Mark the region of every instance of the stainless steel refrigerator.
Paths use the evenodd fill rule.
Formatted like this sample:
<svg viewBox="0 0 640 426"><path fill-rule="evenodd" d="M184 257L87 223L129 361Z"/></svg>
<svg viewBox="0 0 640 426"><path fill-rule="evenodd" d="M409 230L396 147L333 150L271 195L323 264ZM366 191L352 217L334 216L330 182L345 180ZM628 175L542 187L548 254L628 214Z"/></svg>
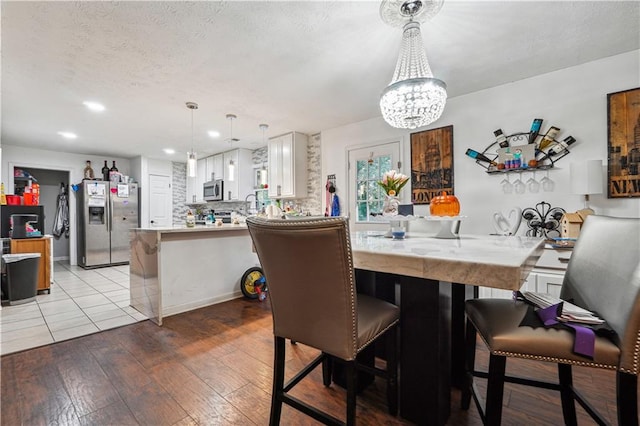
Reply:
<svg viewBox="0 0 640 426"><path fill-rule="evenodd" d="M78 264L85 268L89 268L128 263L130 259L130 249L129 230L139 226L138 183L118 184L105 181L84 181L79 187L76 193L78 213Z"/></svg>

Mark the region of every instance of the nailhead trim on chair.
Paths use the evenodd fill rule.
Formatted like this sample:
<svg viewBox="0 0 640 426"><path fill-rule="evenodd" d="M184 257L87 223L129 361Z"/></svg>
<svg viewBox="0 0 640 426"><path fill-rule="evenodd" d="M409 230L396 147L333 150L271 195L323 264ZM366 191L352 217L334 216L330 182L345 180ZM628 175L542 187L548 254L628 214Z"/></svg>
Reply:
<svg viewBox="0 0 640 426"><path fill-rule="evenodd" d="M400 322L397 319L396 321L392 323L375 336L368 340L364 345L359 348L358 353L368 346L368 345L374 341L388 330L393 327Z"/></svg>
<svg viewBox="0 0 640 426"><path fill-rule="evenodd" d="M635 348L634 346L633 365L633 370L629 370L621 368L620 371L631 374L638 375L638 363L640 348L640 333L638 333L636 339Z"/></svg>
<svg viewBox="0 0 640 426"><path fill-rule="evenodd" d="M346 240L348 257L349 269L350 294L351 308L353 321L352 326L353 353L356 354L358 353L357 334L357 318L355 302L355 293L354 295L355 286L353 274L353 266L352 251L349 234L350 234L349 226L349 222L347 220L346 224L346 228L347 236Z"/></svg>
<svg viewBox="0 0 640 426"><path fill-rule="evenodd" d="M595 367L603 369L607 369L625 371L616 365L612 365L590 362L572 360L561 358L542 356L538 356L527 354L523 354L505 351L493 350L486 340L484 338L481 333L478 333L485 345L489 349L492 354L502 356L513 357L559 363L569 364L583 366ZM476 330L478 329L474 322L473 326Z"/></svg>
<svg viewBox="0 0 640 426"><path fill-rule="evenodd" d="M346 242L348 250L348 260L350 268L349 275L351 311L353 320L352 325L352 329L353 353L358 354L357 335L357 318L355 302L355 296L354 292L355 286L353 275L353 263L351 245L349 235L349 224L346 220L346 229L347 235ZM297 225L303 224L304 225L312 225L317 222L302 220L293 222ZM343 219L327 219L327 222L341 222ZM280 222L279 225L286 226L287 222Z"/></svg>
<svg viewBox="0 0 640 426"><path fill-rule="evenodd" d="M598 363L581 361L572 360L561 358L524 354L502 351L493 351L492 349L491 354L497 355L520 358L537 360L550 362L557 363L570 364L574 365L595 367L603 369L607 369L618 370L618 366L614 365L610 365Z"/></svg>

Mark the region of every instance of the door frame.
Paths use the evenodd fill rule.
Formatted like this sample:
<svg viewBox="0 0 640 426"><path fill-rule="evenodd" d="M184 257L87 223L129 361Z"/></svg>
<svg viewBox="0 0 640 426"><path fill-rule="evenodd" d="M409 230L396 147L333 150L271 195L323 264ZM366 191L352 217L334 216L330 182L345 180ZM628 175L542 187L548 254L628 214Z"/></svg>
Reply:
<svg viewBox="0 0 640 426"><path fill-rule="evenodd" d="M72 184L71 179L72 173L75 169L71 167L59 166L53 166L40 163L34 163L23 161L18 162L12 161L7 162L9 170L7 174L8 176L7 183L8 187L4 189L14 188L14 171L15 167L22 168L39 169L66 172L68 173L68 185L69 189L68 193L69 213L69 222L70 226L69 233L69 264L73 266L77 265L77 222L76 199L75 194L71 189Z"/></svg>
<svg viewBox="0 0 640 426"><path fill-rule="evenodd" d="M345 199L346 205L346 211L345 215L349 218L350 226L352 230L372 229L376 229L379 224L371 223L362 223L358 224L355 219L350 216L352 202L356 202L352 198L351 190L350 171L350 155L351 151L355 151L363 149L373 149L376 147L397 143L399 148L398 159L401 166L397 170L407 175L411 175L402 171L407 167L404 160L404 156L405 136L400 135L395 137L365 143L350 145L345 147L345 160L344 169L347 182L347 193Z"/></svg>

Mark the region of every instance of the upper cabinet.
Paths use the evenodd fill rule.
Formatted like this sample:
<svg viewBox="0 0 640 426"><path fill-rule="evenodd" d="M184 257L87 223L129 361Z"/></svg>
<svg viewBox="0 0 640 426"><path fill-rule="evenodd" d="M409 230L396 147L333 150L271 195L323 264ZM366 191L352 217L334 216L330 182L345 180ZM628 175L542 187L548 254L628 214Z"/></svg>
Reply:
<svg viewBox="0 0 640 426"><path fill-rule="evenodd" d="M245 149L237 149L223 153L223 163L222 167L224 176L223 190L224 194L223 201L242 201L250 194L254 192L253 185L253 173L252 154L251 150Z"/></svg>
<svg viewBox="0 0 640 426"><path fill-rule="evenodd" d="M268 148L268 160L269 164L268 181L268 194L270 198L300 198L307 197L307 150L308 136L294 131L280 136L269 139Z"/></svg>
<svg viewBox="0 0 640 426"><path fill-rule="evenodd" d="M208 162L207 163L207 167L208 177L207 181L210 181L218 179L224 179L224 170L223 166L224 158L224 154L221 153L207 158Z"/></svg>

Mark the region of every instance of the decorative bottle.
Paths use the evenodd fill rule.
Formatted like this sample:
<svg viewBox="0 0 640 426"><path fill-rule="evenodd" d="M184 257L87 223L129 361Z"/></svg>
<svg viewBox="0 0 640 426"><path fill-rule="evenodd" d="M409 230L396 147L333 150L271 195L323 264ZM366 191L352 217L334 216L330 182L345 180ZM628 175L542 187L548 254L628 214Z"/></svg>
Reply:
<svg viewBox="0 0 640 426"><path fill-rule="evenodd" d="M94 178L94 172L91 166L91 161L87 160L86 162L86 166L84 169L84 173L83 171L84 176L83 180L93 180Z"/></svg>
<svg viewBox="0 0 640 426"><path fill-rule="evenodd" d="M112 167L110 169L111 172L118 172L118 167L117 169L115 159L112 164Z"/></svg>
<svg viewBox="0 0 640 426"><path fill-rule="evenodd" d="M544 119L537 118L535 119L534 119L531 126L529 138L529 142L530 144L535 143L535 139L536 139L539 133L543 120Z"/></svg>
<svg viewBox="0 0 640 426"><path fill-rule="evenodd" d="M483 154L476 151L472 149L467 149L466 154L467 155L472 158L476 159L476 160L490 163L492 165L496 165L496 162L490 159Z"/></svg>
<svg viewBox="0 0 640 426"><path fill-rule="evenodd" d="M559 154L565 151L569 146L573 144L576 140L573 136L569 136L560 142L557 142L557 144L549 149L548 154L550 156L554 156Z"/></svg>
<svg viewBox="0 0 640 426"><path fill-rule="evenodd" d="M109 168L107 164L107 160L104 160L104 165L102 169L101 168L102 176L104 181L108 181L109 179Z"/></svg>
<svg viewBox="0 0 640 426"><path fill-rule="evenodd" d="M506 137L501 129L498 129L494 131L494 135L496 138L496 140L501 148L505 148L509 146L509 143Z"/></svg>
<svg viewBox="0 0 640 426"><path fill-rule="evenodd" d="M559 128L553 126L549 128L549 129L541 141L538 147L539 150L542 151L553 143L556 137L560 130Z"/></svg>

